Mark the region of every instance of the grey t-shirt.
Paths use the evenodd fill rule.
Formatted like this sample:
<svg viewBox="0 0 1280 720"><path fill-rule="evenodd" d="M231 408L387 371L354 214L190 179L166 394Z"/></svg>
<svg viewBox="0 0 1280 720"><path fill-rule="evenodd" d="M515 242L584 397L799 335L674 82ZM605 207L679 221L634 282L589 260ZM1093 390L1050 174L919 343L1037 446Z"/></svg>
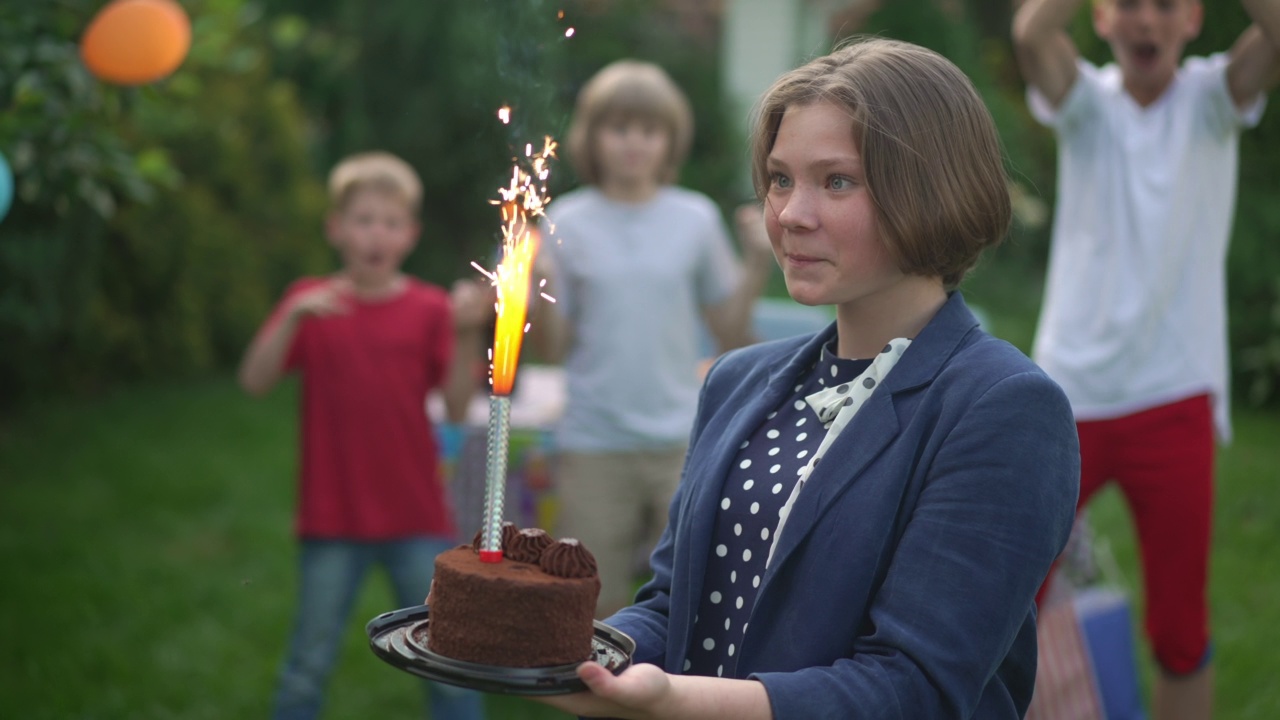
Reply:
<svg viewBox="0 0 1280 720"><path fill-rule="evenodd" d="M561 196L549 207L550 233L544 232L543 252L551 253L557 309L569 319L573 340L565 361L567 395L565 411L555 435L559 448L574 451L621 451L657 448L686 442L694 416L700 384L696 368L701 356L701 308L724 301L737 285L740 268L718 208L706 195L667 185L647 202L636 204L610 200L594 187L585 187Z"/></svg>

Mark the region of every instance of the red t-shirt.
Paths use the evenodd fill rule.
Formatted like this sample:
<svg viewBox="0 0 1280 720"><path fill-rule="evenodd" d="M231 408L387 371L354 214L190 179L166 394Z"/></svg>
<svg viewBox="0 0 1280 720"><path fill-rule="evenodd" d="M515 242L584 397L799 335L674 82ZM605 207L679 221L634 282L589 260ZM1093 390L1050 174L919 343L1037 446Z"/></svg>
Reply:
<svg viewBox="0 0 1280 720"><path fill-rule="evenodd" d="M439 449L424 405L428 391L442 384L453 352L454 337L448 294L439 287L411 279L402 293L377 302L348 297L348 313L303 319L287 354L286 369L301 372L301 443L297 530L300 537L380 540L423 534L452 537L456 531L439 473ZM328 278L303 278L290 286L263 329L281 321L284 307L296 295L325 282Z"/></svg>

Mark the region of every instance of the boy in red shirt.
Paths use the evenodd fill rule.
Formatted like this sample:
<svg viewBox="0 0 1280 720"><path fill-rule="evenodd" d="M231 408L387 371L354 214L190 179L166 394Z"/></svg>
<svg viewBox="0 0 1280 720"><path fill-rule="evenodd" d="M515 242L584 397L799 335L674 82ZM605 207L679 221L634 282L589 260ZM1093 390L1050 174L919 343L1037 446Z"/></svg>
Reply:
<svg viewBox="0 0 1280 720"><path fill-rule="evenodd" d="M352 602L370 565L381 563L389 575L400 607L421 604L429 591L435 555L455 545L456 530L439 473L438 446L424 407L430 389L471 380L448 377L455 346L453 313L447 291L401 274L401 264L418 240L417 214L422 192L419 178L408 164L387 153L364 153L341 161L328 178L332 209L326 221L327 237L341 257L342 269L332 276L303 278L292 284L248 347L238 378L248 395L263 396L290 370L301 374L301 442L297 532L301 542L298 614L275 700L275 718L313 718L319 714L325 682L335 659ZM482 697L451 686L428 684L432 718L468 720L482 716Z"/></svg>

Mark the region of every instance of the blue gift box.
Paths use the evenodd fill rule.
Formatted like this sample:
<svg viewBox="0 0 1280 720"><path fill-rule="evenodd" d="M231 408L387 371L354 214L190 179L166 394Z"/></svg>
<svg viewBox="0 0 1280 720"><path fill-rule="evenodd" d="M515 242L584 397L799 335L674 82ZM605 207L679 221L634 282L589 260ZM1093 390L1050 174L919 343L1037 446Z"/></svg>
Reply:
<svg viewBox="0 0 1280 720"><path fill-rule="evenodd" d="M1138 677L1129 599L1122 591L1106 587L1091 587L1075 591L1072 602L1093 668L1106 719L1111 720L1145 720Z"/></svg>

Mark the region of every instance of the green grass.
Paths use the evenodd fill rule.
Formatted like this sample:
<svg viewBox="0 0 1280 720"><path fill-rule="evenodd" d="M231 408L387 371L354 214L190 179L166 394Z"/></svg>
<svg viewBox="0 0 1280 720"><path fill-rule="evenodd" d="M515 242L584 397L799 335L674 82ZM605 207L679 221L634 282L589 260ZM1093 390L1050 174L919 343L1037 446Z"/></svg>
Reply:
<svg viewBox="0 0 1280 720"><path fill-rule="evenodd" d="M296 574L292 514L295 441L294 392L290 386L264 401L249 401L228 379L149 386L114 392L96 400L65 401L29 409L0 428L0 686L0 716L8 718L265 718L293 612ZM416 680L375 658L362 631L366 620L395 607L384 576L367 583L358 602L330 688L326 718L421 718L422 704ZM491 717L542 720L568 717L519 698L490 697Z"/></svg>
<svg viewBox="0 0 1280 720"><path fill-rule="evenodd" d="M292 386L261 402L244 398L229 379L129 387L92 400L61 400L28 409L0 427L0 714L7 718L244 718L265 716L293 610L295 571L291 528L296 424ZM1218 718L1260 720L1280 717L1280 688L1273 679L1280 639L1280 450L1280 416L1237 409L1235 443L1220 453L1212 591L1218 680ZM381 662L368 650L363 622L394 607L382 577L364 587L332 682L327 717L419 718L421 706L415 680ZM1108 489L1094 502L1094 523L1108 539L1129 581L1137 580L1132 534L1119 495ZM526 700L490 696L491 717L535 720L566 717ZM1151 667L1142 649L1142 670L1149 683Z"/></svg>

